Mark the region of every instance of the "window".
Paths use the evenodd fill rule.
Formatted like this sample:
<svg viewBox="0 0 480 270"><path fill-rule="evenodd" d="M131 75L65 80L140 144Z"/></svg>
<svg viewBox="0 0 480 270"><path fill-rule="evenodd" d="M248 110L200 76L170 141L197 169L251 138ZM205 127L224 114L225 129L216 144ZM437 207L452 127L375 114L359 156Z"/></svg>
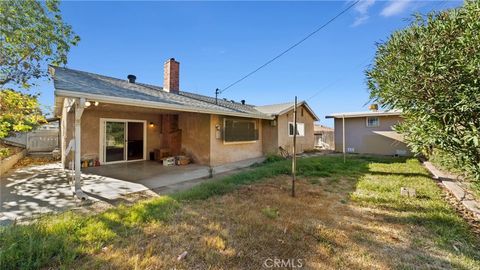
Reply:
<svg viewBox="0 0 480 270"><path fill-rule="evenodd" d="M379 125L379 118L377 117L367 117L366 124L367 127L378 127Z"/></svg>
<svg viewBox="0 0 480 270"><path fill-rule="evenodd" d="M298 123L297 121L297 136L303 137L304 135L304 123ZM288 132L289 136L293 136L294 134L294 124L293 122L289 122L288 125Z"/></svg>
<svg viewBox="0 0 480 270"><path fill-rule="evenodd" d="M246 120L228 119L224 119L224 142L243 142L254 141L258 140L258 132L256 128L256 120Z"/></svg>

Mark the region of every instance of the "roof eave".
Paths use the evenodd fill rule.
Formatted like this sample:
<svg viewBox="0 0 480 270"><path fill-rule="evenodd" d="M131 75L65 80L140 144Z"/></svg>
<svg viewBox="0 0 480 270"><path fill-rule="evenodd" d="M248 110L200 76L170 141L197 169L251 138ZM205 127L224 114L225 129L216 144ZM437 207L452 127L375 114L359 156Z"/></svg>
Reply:
<svg viewBox="0 0 480 270"><path fill-rule="evenodd" d="M56 89L54 93L56 98L63 98L67 97L80 98L85 98L94 100L99 102L122 105L142 107L149 108L170 110L203 113L208 114L223 115L250 118L271 120L275 118L268 115L256 115L252 114L222 111L211 110L199 108L185 108L184 106L180 106L156 102L153 101L139 100L127 98L115 97L100 95L71 91L60 89Z"/></svg>

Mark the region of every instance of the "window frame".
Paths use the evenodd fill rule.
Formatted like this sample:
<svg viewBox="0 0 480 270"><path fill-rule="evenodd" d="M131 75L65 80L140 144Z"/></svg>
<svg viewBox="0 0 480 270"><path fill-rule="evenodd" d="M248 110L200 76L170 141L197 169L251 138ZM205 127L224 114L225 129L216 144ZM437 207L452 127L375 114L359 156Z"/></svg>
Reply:
<svg viewBox="0 0 480 270"><path fill-rule="evenodd" d="M366 119L366 127L368 128L372 128L379 127L380 125L380 117L376 116L367 116ZM369 125L369 119L371 119L372 118L376 118L377 120L377 124L375 125Z"/></svg>
<svg viewBox="0 0 480 270"><path fill-rule="evenodd" d="M297 136L298 137L304 137L305 135L305 124L302 122L297 122L297 131L298 129L299 133ZM294 126L294 122L288 122L287 131L287 133L289 137L293 137L295 135L291 134L290 133L290 125ZM300 125L304 128L302 128L303 134L300 134L300 129L301 128L298 128Z"/></svg>
<svg viewBox="0 0 480 270"><path fill-rule="evenodd" d="M254 130L257 134L259 132L258 129L257 120L255 119L246 119L228 118L223 118L223 123L222 132L223 132L222 136L223 144L227 145L230 144L240 144L251 143L255 143L259 141L259 134L254 135L258 138L256 140L242 141L227 141L225 140L226 136L225 137L226 125L226 121L231 120L235 121L252 122L254 123Z"/></svg>

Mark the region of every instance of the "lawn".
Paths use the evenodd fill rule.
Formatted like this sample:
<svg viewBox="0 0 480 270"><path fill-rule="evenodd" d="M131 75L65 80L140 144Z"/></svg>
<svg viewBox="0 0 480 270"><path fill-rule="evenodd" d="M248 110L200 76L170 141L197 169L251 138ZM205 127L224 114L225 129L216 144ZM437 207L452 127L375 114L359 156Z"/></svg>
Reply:
<svg viewBox="0 0 480 270"><path fill-rule="evenodd" d="M384 158L350 156L345 164L340 156L300 158L298 166L297 198L290 197L289 163L285 161L274 161L222 179L205 183L183 192L140 202L132 206L121 206L96 215L85 216L69 213L47 217L32 225L3 228L0 232L0 269L66 268L87 269L246 269L272 268L274 262L314 269L480 269L480 252L478 248L478 238L471 233L467 225L443 199L441 190L416 159ZM400 197L401 186L416 188L417 198ZM177 257L186 250L188 255L178 262Z"/></svg>

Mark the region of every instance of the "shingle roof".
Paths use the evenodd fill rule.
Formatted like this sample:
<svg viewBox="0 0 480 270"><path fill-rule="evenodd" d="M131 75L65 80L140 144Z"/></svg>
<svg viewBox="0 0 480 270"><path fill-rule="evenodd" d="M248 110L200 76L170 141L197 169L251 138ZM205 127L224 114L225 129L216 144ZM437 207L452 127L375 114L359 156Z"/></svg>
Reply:
<svg viewBox="0 0 480 270"><path fill-rule="evenodd" d="M293 109L294 105L295 105L294 102L287 102L289 103L284 103L278 104L259 106L257 106L254 108L262 113L274 116L280 115L285 113ZM297 104L297 108L302 105L306 107L310 112L314 118L315 120L319 120L318 116L314 113L314 111L310 108L306 102L307 101L298 101Z"/></svg>
<svg viewBox="0 0 480 270"><path fill-rule="evenodd" d="M333 114L327 115L326 118L344 118L342 117L349 118L363 117L374 116L397 116L401 115L402 112L398 110L392 110L388 111L376 111L356 112L335 113Z"/></svg>
<svg viewBox="0 0 480 270"><path fill-rule="evenodd" d="M162 87L140 83L131 83L125 80L82 71L59 67L51 67L56 91L56 95L61 91L65 91L90 95L123 98L138 101L144 101L153 102L159 105L169 105L190 110L197 109L200 111L211 111L220 114L233 114L241 116L259 118L269 118L269 116L257 111L253 106L230 102L219 99L219 103L215 105L215 98L213 98L183 91L178 94L171 93L164 91Z"/></svg>

